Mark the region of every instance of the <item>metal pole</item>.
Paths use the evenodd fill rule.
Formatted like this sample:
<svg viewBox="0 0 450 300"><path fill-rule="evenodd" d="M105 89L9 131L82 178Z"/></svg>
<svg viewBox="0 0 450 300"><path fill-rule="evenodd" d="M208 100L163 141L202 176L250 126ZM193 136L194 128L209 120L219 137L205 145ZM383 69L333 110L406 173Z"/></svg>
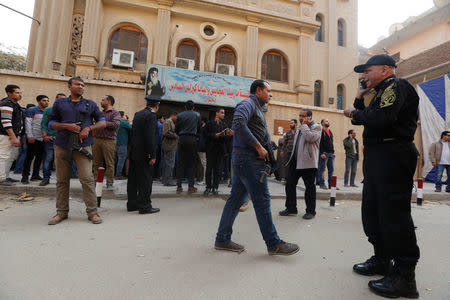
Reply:
<svg viewBox="0 0 450 300"><path fill-rule="evenodd" d="M40 21L34 18L23 13L8 6L1 3L0 2L0 6L2 6L15 12L22 15L35 21L40 25L41 24Z"/></svg>

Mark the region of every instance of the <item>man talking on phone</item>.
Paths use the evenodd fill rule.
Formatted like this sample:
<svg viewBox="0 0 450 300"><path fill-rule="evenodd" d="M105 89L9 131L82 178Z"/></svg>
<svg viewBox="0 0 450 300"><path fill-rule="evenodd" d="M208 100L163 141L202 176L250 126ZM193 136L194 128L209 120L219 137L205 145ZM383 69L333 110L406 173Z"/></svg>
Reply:
<svg viewBox="0 0 450 300"><path fill-rule="evenodd" d="M211 192L214 196L218 194L218 190L220 178L222 171L222 164L226 151L226 140L233 135L233 131L227 127L224 121L225 113L224 108L217 108L215 119L207 122L205 126L206 138L206 172L205 174L206 188L203 195L208 196Z"/></svg>
<svg viewBox="0 0 450 300"><path fill-rule="evenodd" d="M364 159L363 163L364 181L362 204L362 219L364 231L374 248L374 255L365 262L354 265L353 269L356 273L367 276L382 275L386 277L368 282L372 292L385 297L394 298L401 297L418 298L419 294L416 287L415 268L420 255L411 214L411 196L418 152L413 142L417 126L419 98L413 86L407 80L395 77L396 60L385 54L372 56L366 64L355 66L354 71L361 74L361 86L356 95L354 106L344 110L345 116L351 118L354 125L364 125L363 139L364 149ZM370 102L366 105L363 97L371 97Z"/></svg>

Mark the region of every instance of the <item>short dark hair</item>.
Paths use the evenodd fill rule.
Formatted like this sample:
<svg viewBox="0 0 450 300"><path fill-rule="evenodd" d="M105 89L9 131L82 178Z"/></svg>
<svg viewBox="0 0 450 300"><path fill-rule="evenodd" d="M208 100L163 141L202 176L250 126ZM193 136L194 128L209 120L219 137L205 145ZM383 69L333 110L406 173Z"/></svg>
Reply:
<svg viewBox="0 0 450 300"><path fill-rule="evenodd" d="M175 116L179 114L175 111L172 111L170 114L170 116L174 116L175 114Z"/></svg>
<svg viewBox="0 0 450 300"><path fill-rule="evenodd" d="M312 110L307 108L301 108L303 109L301 110L306 112L308 117L312 117Z"/></svg>
<svg viewBox="0 0 450 300"><path fill-rule="evenodd" d="M351 129L348 131L348 135L352 134L354 131L355 130Z"/></svg>
<svg viewBox="0 0 450 300"><path fill-rule="evenodd" d="M33 107L37 106L33 104L27 104L26 107L26 109L28 109L32 107Z"/></svg>
<svg viewBox="0 0 450 300"><path fill-rule="evenodd" d="M222 110L226 111L223 109L225 108L219 107L217 108L216 109L216 113L220 112Z"/></svg>
<svg viewBox="0 0 450 300"><path fill-rule="evenodd" d="M84 80L79 76L73 76L75 77L71 77L68 81L68 84L71 85L72 85L72 82L75 81L79 81L84 83Z"/></svg>
<svg viewBox="0 0 450 300"><path fill-rule="evenodd" d="M36 97L36 101L40 102L41 100L45 98L49 99L48 96L44 95L39 95Z"/></svg>
<svg viewBox="0 0 450 300"><path fill-rule="evenodd" d="M193 110L194 106L194 102L192 100L188 100L187 102L186 100L185 106L187 110Z"/></svg>
<svg viewBox="0 0 450 300"><path fill-rule="evenodd" d="M297 123L297 119L292 119L289 121L293 121L296 125Z"/></svg>
<svg viewBox="0 0 450 300"><path fill-rule="evenodd" d="M265 87L265 84L269 84L269 82L265 80L258 79L258 80L253 81L252 85L251 83L250 92L251 94L255 94L257 90L258 87L262 89L266 88Z"/></svg>
<svg viewBox="0 0 450 300"><path fill-rule="evenodd" d="M205 122L205 124L208 120L208 118L206 117L201 117L201 121Z"/></svg>
<svg viewBox="0 0 450 300"><path fill-rule="evenodd" d="M158 101L148 100L147 102L147 106L150 107L155 107L161 103Z"/></svg>
<svg viewBox="0 0 450 300"><path fill-rule="evenodd" d="M107 101L108 99L113 107L115 103L115 101L114 97L110 95L106 95Z"/></svg>
<svg viewBox="0 0 450 300"><path fill-rule="evenodd" d="M320 123L323 124L323 122L327 119L322 119Z"/></svg>
<svg viewBox="0 0 450 300"><path fill-rule="evenodd" d="M125 114L124 111L119 111L119 113L121 116L122 118Z"/></svg>
<svg viewBox="0 0 450 300"><path fill-rule="evenodd" d="M20 89L20 87L16 85L10 84L12 85L7 85L5 88L5 92L8 93L13 93L15 89Z"/></svg>
<svg viewBox="0 0 450 300"><path fill-rule="evenodd" d="M449 133L450 131L443 131L441 134L441 139Z"/></svg>
<svg viewBox="0 0 450 300"><path fill-rule="evenodd" d="M65 97L67 96L63 93L57 93L55 97L56 98L58 98L58 96L62 96Z"/></svg>
<svg viewBox="0 0 450 300"><path fill-rule="evenodd" d="M157 120L161 119L163 116L162 114L158 113L157 116Z"/></svg>

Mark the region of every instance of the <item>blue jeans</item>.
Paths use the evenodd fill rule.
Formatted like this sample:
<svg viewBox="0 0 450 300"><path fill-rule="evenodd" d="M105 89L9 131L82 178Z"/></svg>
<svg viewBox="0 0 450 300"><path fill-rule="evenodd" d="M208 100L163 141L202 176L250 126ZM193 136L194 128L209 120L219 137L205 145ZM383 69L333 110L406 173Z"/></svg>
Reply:
<svg viewBox="0 0 450 300"><path fill-rule="evenodd" d="M122 174L123 167L126 160L127 150L127 145L118 145L117 143L116 147L117 163L116 169L115 176L121 176Z"/></svg>
<svg viewBox="0 0 450 300"><path fill-rule="evenodd" d="M324 159L320 157L319 158L318 166L317 179L317 184L321 186L325 184L324 175L325 167L327 167L328 171L328 187L331 187L332 178L334 170L334 154L330 153L323 153L327 156Z"/></svg>
<svg viewBox="0 0 450 300"><path fill-rule="evenodd" d="M436 189L441 189L442 185L442 178L444 170L445 169L447 174L446 189L448 192L450 189L450 165L448 165L438 164L436 170L436 176L435 185Z"/></svg>
<svg viewBox="0 0 450 300"><path fill-rule="evenodd" d="M54 140L51 141L47 142L44 143L44 145L45 153L43 165L43 177L49 179L51 176L52 165L54 156Z"/></svg>
<svg viewBox="0 0 450 300"><path fill-rule="evenodd" d="M350 185L354 185L357 169L357 163L358 161L356 157L354 158L350 157L346 157L345 164L344 184L346 185L348 184L349 174L350 172Z"/></svg>
<svg viewBox="0 0 450 300"><path fill-rule="evenodd" d="M231 194L226 203L223 210L215 242L216 245L227 245L231 240L232 230L232 226L242 204L246 201L248 194L250 194L261 233L269 251L280 245L281 241L277 234L272 218L270 201L271 201L266 178L262 184L260 181L261 174L264 169L264 162L248 155L242 155L234 154L232 162L233 164L233 174Z"/></svg>
<svg viewBox="0 0 450 300"><path fill-rule="evenodd" d="M26 158L27 152L27 140L25 136L20 138L22 139L21 140L22 144L19 150L19 154L16 160L14 171L15 174L21 174L22 172L24 163Z"/></svg>

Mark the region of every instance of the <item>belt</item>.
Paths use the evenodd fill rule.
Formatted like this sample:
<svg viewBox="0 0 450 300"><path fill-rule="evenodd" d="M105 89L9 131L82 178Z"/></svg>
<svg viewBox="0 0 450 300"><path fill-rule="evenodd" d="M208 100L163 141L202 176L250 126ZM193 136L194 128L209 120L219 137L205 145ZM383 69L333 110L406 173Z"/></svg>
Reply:
<svg viewBox="0 0 450 300"><path fill-rule="evenodd" d="M409 143L413 141L413 138L401 137L403 138L384 137L386 138L363 138L363 144L366 145L372 145L390 143L396 142L399 143Z"/></svg>

